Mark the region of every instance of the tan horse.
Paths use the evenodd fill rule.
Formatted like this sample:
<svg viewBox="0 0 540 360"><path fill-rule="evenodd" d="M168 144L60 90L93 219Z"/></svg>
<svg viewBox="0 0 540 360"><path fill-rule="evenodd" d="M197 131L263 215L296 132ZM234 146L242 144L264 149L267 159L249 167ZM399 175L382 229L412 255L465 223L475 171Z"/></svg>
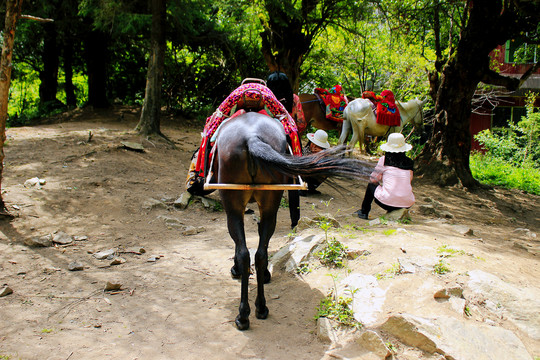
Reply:
<svg viewBox="0 0 540 360"><path fill-rule="evenodd" d="M300 101L302 105L304 116L307 126L311 125L315 128L328 131L329 130L338 130L342 128L342 123L336 121L330 120L326 118L326 114L322 107L319 98L314 94L299 94Z"/></svg>
<svg viewBox="0 0 540 360"><path fill-rule="evenodd" d="M346 144L347 139L351 128L353 134L351 140L347 146L349 151L353 150L358 141L360 150L364 152L364 139L366 135L387 137L389 133L400 132L405 124L410 123L415 127L418 127L423 130L423 113L422 109L427 100L423 100L415 99L404 102L396 101L401 117L401 125L392 127L385 125L377 124L375 115L372 108L372 102L367 99L359 98L350 102L344 111L344 119L339 144Z"/></svg>

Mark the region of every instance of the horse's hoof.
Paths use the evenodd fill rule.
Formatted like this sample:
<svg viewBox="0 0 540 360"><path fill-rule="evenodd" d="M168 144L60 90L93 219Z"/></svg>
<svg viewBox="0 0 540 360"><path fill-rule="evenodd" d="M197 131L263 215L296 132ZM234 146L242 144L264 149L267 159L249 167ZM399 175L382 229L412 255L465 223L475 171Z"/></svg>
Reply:
<svg viewBox="0 0 540 360"><path fill-rule="evenodd" d="M266 284L270 283L271 279L271 275L268 269L266 269L264 275L264 283Z"/></svg>
<svg viewBox="0 0 540 360"><path fill-rule="evenodd" d="M261 312L259 309L256 309L256 317L259 319L266 319L268 317L269 311L268 307L264 306L264 307Z"/></svg>
<svg viewBox="0 0 540 360"><path fill-rule="evenodd" d="M236 320L235 318L235 323L239 331L240 329L241 331L249 329L250 323L249 324L249 319L243 320L240 319L240 316L237 316Z"/></svg>
<svg viewBox="0 0 540 360"><path fill-rule="evenodd" d="M240 279L241 277L241 273L237 270L236 266L233 266L231 269L231 274L234 279Z"/></svg>

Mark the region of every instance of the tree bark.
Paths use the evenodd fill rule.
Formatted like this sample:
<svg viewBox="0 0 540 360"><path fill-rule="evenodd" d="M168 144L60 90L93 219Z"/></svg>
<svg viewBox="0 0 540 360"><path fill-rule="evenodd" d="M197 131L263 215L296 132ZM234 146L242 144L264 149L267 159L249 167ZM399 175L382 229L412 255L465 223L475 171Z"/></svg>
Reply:
<svg viewBox="0 0 540 360"><path fill-rule="evenodd" d="M84 41L86 62L88 79L88 105L100 108L104 108L110 106L107 96L107 76L108 46L108 36L100 31L96 30L90 32Z"/></svg>
<svg viewBox="0 0 540 360"><path fill-rule="evenodd" d="M58 105L56 97L58 86L59 52L58 53L56 24L52 23L46 23L43 25L45 34L44 38L43 55L42 53L43 68L40 72L39 76L41 81L39 86L40 106L51 106L53 107Z"/></svg>
<svg viewBox="0 0 540 360"><path fill-rule="evenodd" d="M416 173L430 179L435 183L444 186L460 184L468 188L476 187L480 184L473 178L469 165L471 145L470 125L471 103L475 90L481 81L492 84L503 85L514 91L519 85L519 80L497 76L489 69L489 53L505 41L519 35L524 29L515 25L522 23L516 9L502 1L484 0L476 0L465 9L466 24L461 33L456 50L442 68L440 79L434 74L429 74L432 87L432 94L436 91L434 131L432 137L418 157Z"/></svg>
<svg viewBox="0 0 540 360"><path fill-rule="evenodd" d="M5 25L3 35L3 43L0 64L0 215L9 215L6 209L1 190L1 184L3 172L4 150L4 145L6 138L6 129L9 94L12 66L11 61L17 21L21 13L22 0L8 0L6 6Z"/></svg>
<svg viewBox="0 0 540 360"><path fill-rule="evenodd" d="M165 35L166 17L166 0L151 0L152 14L151 45L151 53L148 67L145 94L140 120L135 130L144 135L149 135L153 134L162 135L160 129L161 97L163 78L166 41Z"/></svg>
<svg viewBox="0 0 540 360"><path fill-rule="evenodd" d="M75 87L73 84L73 40L67 40L64 46L63 56L64 58L64 62L63 66L65 75L65 83L66 105L71 108L75 108L77 104L76 102Z"/></svg>

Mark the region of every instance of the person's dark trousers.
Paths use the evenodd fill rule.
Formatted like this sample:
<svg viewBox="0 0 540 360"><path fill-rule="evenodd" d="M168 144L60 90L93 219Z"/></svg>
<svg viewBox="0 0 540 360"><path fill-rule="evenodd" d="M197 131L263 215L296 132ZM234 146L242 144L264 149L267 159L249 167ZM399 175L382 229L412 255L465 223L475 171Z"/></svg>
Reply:
<svg viewBox="0 0 540 360"><path fill-rule="evenodd" d="M373 201L382 208L388 212L400 209L402 208L397 207L393 207L382 203L374 197L375 191L379 184L372 183L370 182L367 187L364 198L361 208L361 213L367 216L371 209L371 205Z"/></svg>

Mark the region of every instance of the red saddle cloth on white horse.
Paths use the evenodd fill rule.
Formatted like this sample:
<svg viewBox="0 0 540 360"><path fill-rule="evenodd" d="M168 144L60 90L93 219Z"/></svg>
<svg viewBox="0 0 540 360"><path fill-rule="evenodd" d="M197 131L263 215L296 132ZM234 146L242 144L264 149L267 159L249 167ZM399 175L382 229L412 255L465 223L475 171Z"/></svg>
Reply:
<svg viewBox="0 0 540 360"><path fill-rule="evenodd" d="M380 95L375 95L375 93L371 91L366 91L362 93L362 98L371 100L374 105L374 113L376 117L376 122L381 125L393 126L397 126L401 125L401 119L400 115L399 110L395 102L394 94L389 90L383 90Z"/></svg>

